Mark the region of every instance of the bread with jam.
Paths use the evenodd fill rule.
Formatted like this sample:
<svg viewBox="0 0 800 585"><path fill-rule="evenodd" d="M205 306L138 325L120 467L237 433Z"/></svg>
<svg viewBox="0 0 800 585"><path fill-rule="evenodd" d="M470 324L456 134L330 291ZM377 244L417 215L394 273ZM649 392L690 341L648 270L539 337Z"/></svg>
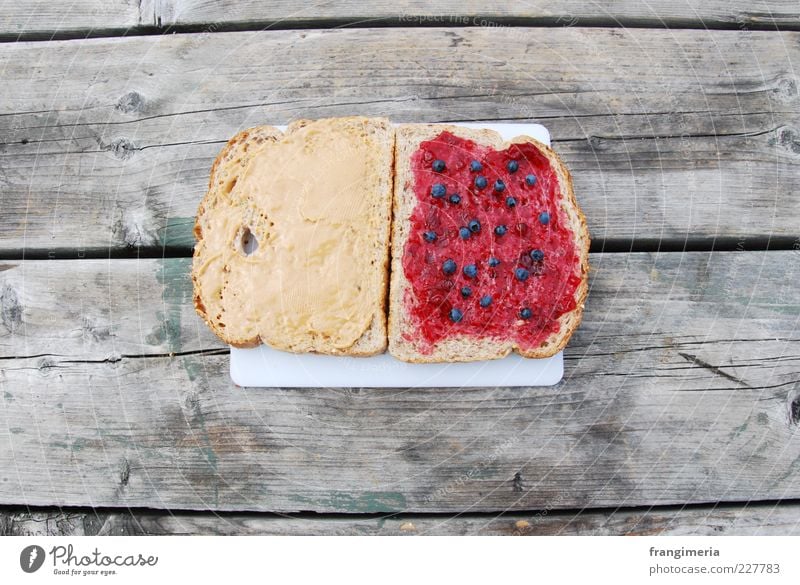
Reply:
<svg viewBox="0 0 800 585"><path fill-rule="evenodd" d="M459 362L502 358L514 350L528 358L551 357L564 347L581 320L588 287L588 256L590 239L585 219L575 198L571 175L554 150L532 138L520 135L507 143L494 131L435 124L410 124L397 127L395 153L395 184L389 319L389 352L396 358L410 362Z"/></svg>

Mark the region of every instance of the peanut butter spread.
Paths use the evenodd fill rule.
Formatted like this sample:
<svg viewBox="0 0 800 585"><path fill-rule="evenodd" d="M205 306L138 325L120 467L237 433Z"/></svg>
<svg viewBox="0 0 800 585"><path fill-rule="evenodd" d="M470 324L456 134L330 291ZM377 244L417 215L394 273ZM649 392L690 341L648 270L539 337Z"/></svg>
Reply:
<svg viewBox="0 0 800 585"><path fill-rule="evenodd" d="M370 260L370 246L374 247L375 222L384 220L370 208L376 181L369 177L379 170L379 156L366 137L357 131L334 131L311 124L283 136L279 140L262 145L234 185L227 202L219 204L204 235L206 249L220 252L207 255L197 272L204 290L221 297L225 321L236 320L242 335L259 335L264 342L279 349L306 351L322 346L348 349L367 331L381 302L380 272Z"/></svg>

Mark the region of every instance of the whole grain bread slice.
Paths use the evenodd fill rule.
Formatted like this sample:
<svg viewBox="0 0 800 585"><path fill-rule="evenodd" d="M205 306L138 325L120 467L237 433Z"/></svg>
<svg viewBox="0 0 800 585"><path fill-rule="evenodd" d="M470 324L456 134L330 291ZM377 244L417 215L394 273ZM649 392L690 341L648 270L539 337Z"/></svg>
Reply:
<svg viewBox="0 0 800 585"><path fill-rule="evenodd" d="M551 148L530 137L519 136L505 143L497 132L486 129L474 129L442 124L410 124L399 126L396 131L394 216L393 220L391 277L389 299L389 352L398 359L409 362L460 362L499 359L515 351L527 358L540 358L551 357L563 349L580 322L588 289L588 258L590 238L585 218L575 197L571 175L558 156ZM560 189L560 205L566 215L568 224L574 236L574 245L578 254L581 281L574 293L576 309L559 316L560 331L549 336L539 347L522 349L512 340L460 335L452 335L438 341L432 347L426 347L405 305L405 297L411 286L403 270L403 254L411 230L409 220L418 200L414 190L414 177L412 167L412 156L422 142L435 138L445 131L496 150L502 150L516 143L532 143L548 159L557 176Z"/></svg>
<svg viewBox="0 0 800 585"><path fill-rule="evenodd" d="M387 346L386 310L393 175L394 127L384 118L349 117L311 121L295 121L284 133L274 127L262 126L242 131L228 142L212 165L208 190L199 206L194 232L196 237L192 273L195 309L217 336L234 347L254 347L262 342L285 351L365 356L383 352ZM296 176L285 190L277 193L258 187L271 177L282 177L285 168L264 169L265 161L282 160L291 164L290 154L280 158L280 150L290 143L305 160L309 170ZM326 193L325 173L347 172L365 178L346 189ZM331 151L329 139L362 156L357 160L351 155L343 171L338 162L343 153ZM325 208L317 211L304 203L313 196L318 204L324 194ZM348 276L354 266L363 268L356 283ZM262 304L268 290L280 306ZM300 271L283 270L290 264L301 267ZM348 290L357 302L342 297ZM291 227L302 234L293 239Z"/></svg>

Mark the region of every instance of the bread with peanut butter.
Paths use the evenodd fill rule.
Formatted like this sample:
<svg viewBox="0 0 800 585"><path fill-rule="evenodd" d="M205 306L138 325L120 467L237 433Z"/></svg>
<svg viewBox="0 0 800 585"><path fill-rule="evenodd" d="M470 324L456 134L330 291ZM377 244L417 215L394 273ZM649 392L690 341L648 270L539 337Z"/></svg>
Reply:
<svg viewBox="0 0 800 585"><path fill-rule="evenodd" d="M575 197L571 175L553 149L525 135L505 143L495 131L468 129L455 126L410 124L397 127L395 153L395 184L389 319L389 353L407 362L459 362L502 358L514 351L528 358L551 357L563 348L581 321L587 291L589 236L587 224Z"/></svg>
<svg viewBox="0 0 800 585"><path fill-rule="evenodd" d="M387 342L386 305L393 178L394 127L384 118L351 117L293 122L284 133L269 125L242 131L228 142L212 166L208 190L200 205L195 226L196 245L192 270L196 311L222 340L235 347L250 347L263 343L280 350L354 356L366 356L384 352Z"/></svg>

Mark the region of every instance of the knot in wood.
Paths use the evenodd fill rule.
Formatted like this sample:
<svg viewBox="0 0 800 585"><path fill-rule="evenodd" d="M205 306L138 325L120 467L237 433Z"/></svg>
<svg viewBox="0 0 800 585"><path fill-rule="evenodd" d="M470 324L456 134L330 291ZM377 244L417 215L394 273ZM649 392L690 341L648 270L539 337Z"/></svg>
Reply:
<svg viewBox="0 0 800 585"><path fill-rule="evenodd" d="M143 111L145 101L142 95L135 91L131 91L120 98L116 105L116 109L121 112L128 114Z"/></svg>
<svg viewBox="0 0 800 585"><path fill-rule="evenodd" d="M104 147L103 149L112 153L116 157L123 160L126 160L133 156L133 155L136 150L135 144L126 138L119 138Z"/></svg>

